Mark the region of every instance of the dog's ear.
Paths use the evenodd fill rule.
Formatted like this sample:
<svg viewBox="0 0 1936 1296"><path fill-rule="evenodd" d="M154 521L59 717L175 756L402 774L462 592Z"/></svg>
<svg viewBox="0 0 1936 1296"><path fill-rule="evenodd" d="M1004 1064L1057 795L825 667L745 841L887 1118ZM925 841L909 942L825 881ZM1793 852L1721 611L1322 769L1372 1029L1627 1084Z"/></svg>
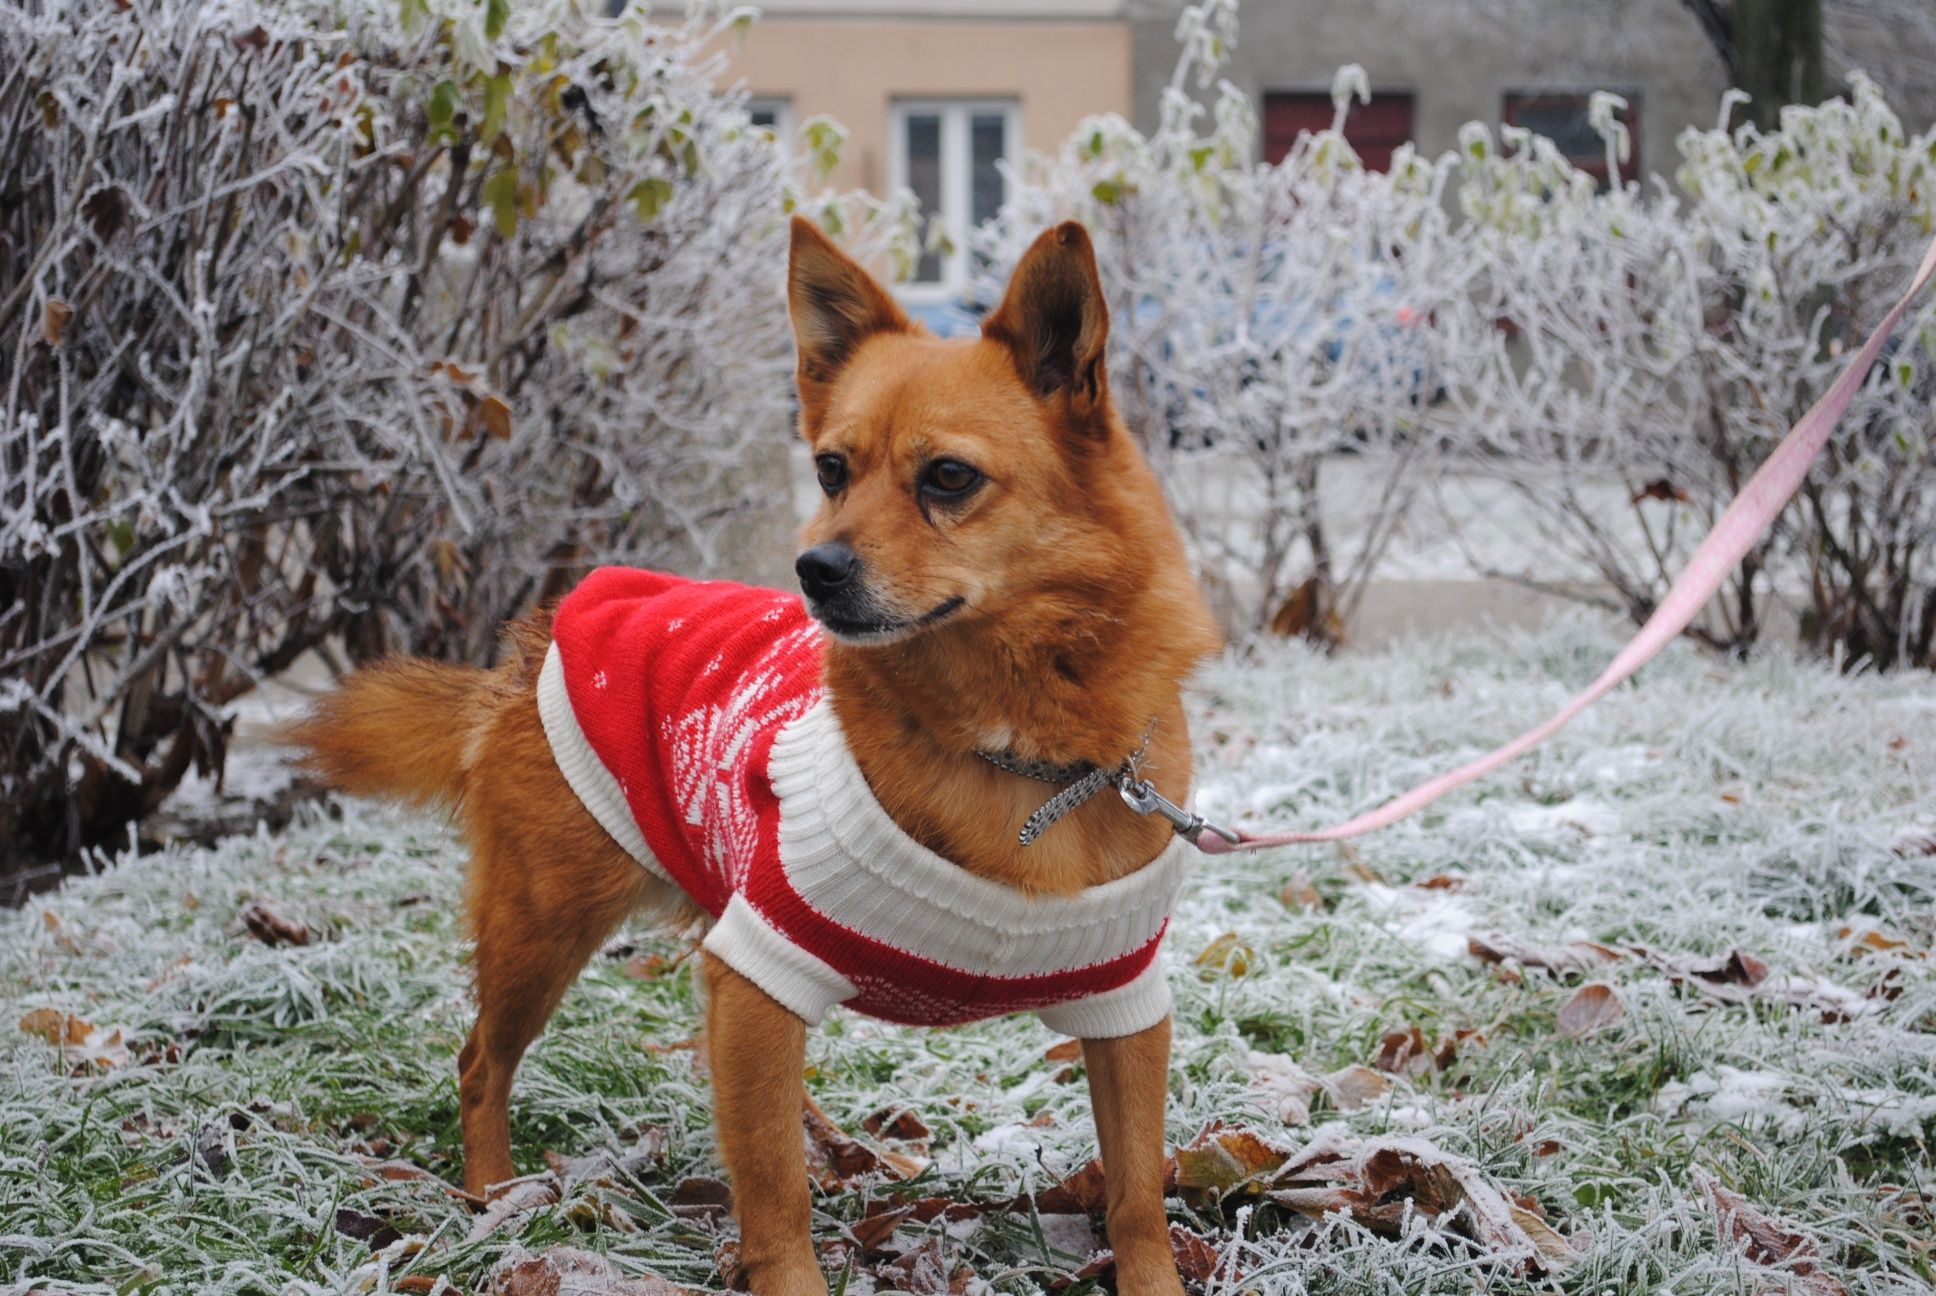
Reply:
<svg viewBox="0 0 1936 1296"><path fill-rule="evenodd" d="M816 419L833 378L865 339L877 333L911 331L912 325L897 303L866 271L831 242L811 220L797 214L792 218L788 276L788 306L797 349L797 383L804 408Z"/></svg>
<svg viewBox="0 0 1936 1296"><path fill-rule="evenodd" d="M1044 400L1066 395L1071 413L1083 418L1101 411L1108 393L1104 357L1109 321L1093 250L1083 225L1071 220L1042 233L1016 266L1001 304L982 324L982 335L1007 347L1023 380Z"/></svg>

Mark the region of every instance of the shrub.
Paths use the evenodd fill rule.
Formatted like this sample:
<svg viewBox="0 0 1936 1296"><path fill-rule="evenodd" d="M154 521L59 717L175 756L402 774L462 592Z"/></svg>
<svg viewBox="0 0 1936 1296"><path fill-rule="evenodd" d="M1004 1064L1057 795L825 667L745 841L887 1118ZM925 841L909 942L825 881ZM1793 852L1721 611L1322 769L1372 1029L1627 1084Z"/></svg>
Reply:
<svg viewBox="0 0 1936 1296"><path fill-rule="evenodd" d="M0 610L0 856L62 854L109 836L159 802L190 767L220 770L233 698L311 649L359 660L392 650L488 661L498 625L606 557L705 566L784 502L790 348L781 302L789 180L782 151L708 84L707 27L659 28L591 6L438 0L81 6L30 0L0 14Z"/></svg>

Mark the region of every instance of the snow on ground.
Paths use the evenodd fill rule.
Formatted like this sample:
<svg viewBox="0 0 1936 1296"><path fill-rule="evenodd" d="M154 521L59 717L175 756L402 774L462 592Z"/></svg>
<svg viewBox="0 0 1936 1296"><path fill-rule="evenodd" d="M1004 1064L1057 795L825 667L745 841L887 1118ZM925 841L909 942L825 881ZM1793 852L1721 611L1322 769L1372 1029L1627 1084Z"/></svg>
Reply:
<svg viewBox="0 0 1936 1296"><path fill-rule="evenodd" d="M1181 902L1165 952L1179 1007L1169 1137L1186 1144L1214 1120L1252 1128L1286 1148L1389 1133L1470 1164L1556 1230L1571 1258L1553 1278L1413 1212L1381 1234L1345 1214L1312 1220L1252 1196L1224 1212L1171 1205L1220 1252L1212 1292L1929 1292L1931 1138L1936 1132L1936 686L1927 676L1849 677L1772 653L1738 666L1678 647L1533 757L1403 825L1344 847L1207 860ZM619 1270L717 1290L716 1247L731 1233L680 1182L718 1173L695 1051L692 977L672 936L632 932L576 986L518 1079L513 1131L523 1169L544 1170L544 1152L610 1158L565 1166L563 1197L487 1231L444 1185L459 1169L453 1058L468 1023L457 925L461 848L438 821L352 801L288 830L116 862L0 921L0 1292L475 1291L503 1258L565 1244L606 1254ZM1619 631L1574 617L1531 635L1474 634L1327 659L1291 645L1209 671L1196 720L1204 810L1245 823L1335 821L1518 732L1599 671ZM924 1033L837 1014L811 1045L811 1092L847 1130L886 1107L910 1106L931 1131L930 1164L912 1194L988 1202L1053 1185L1094 1155L1085 1086L1032 1019ZM968 1291L1035 1291L1076 1270L1097 1236L1083 1219L994 1210L975 1219L901 1223L897 1244L934 1240L945 1273L969 1267ZM816 1198L816 1233L832 1241L894 1188L868 1175ZM1734 1194L1799 1238L1792 1246L1744 1241ZM265 944L242 916L252 903L311 935L307 945ZM847 1290L928 1289L913 1266L854 1273ZM1584 1029L1573 1013L1582 979L1611 988ZM1468 952L1476 934L1504 961Z"/></svg>

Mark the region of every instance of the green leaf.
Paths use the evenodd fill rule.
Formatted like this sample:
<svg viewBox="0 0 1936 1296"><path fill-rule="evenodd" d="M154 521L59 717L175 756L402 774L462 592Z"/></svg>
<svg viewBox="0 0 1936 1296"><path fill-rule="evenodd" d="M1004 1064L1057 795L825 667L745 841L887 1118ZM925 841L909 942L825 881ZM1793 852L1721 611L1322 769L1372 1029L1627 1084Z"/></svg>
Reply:
<svg viewBox="0 0 1936 1296"><path fill-rule="evenodd" d="M670 181L661 177L649 177L636 184L628 191L627 198L632 204L639 220L643 223L652 221L674 194L674 187Z"/></svg>
<svg viewBox="0 0 1936 1296"><path fill-rule="evenodd" d="M428 6L426 0L400 0L399 13L399 23L406 36L414 36L421 31L429 16Z"/></svg>
<svg viewBox="0 0 1936 1296"><path fill-rule="evenodd" d="M487 143L495 139L502 130L508 115L508 108L512 91L512 83L509 74L499 73L488 78L485 83L485 109L481 129L481 137Z"/></svg>
<svg viewBox="0 0 1936 1296"><path fill-rule="evenodd" d="M510 0L485 0L485 22L484 29L488 39L495 40L502 34L511 12Z"/></svg>
<svg viewBox="0 0 1936 1296"><path fill-rule="evenodd" d="M106 524L107 537L114 546L119 556L124 557L133 549L136 541L135 531L130 523L124 519L115 519Z"/></svg>
<svg viewBox="0 0 1936 1296"><path fill-rule="evenodd" d="M450 126L460 100L458 88L453 81L446 79L436 83L432 90L427 109L428 120L433 128L441 129Z"/></svg>
<svg viewBox="0 0 1936 1296"><path fill-rule="evenodd" d="M1114 205L1121 200L1123 193L1121 186L1114 181L1105 179L1097 182L1091 189L1092 198L1106 205Z"/></svg>
<svg viewBox="0 0 1936 1296"><path fill-rule="evenodd" d="M508 240L515 236L518 222L519 178L515 168L505 168L497 171L487 178L482 186L481 197L491 211L495 228L501 238Z"/></svg>

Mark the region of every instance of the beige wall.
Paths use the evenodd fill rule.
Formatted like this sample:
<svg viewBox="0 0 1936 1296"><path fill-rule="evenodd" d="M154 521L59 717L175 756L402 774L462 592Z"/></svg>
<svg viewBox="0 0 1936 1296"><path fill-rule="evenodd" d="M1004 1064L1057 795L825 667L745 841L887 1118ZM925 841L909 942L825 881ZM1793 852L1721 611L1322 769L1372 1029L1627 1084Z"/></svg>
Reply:
<svg viewBox="0 0 1936 1296"><path fill-rule="evenodd" d="M894 21L850 16L796 17L773 14L755 24L731 56L724 83L742 82L751 94L789 99L795 124L822 113L838 120L849 132L848 145L830 183L837 188L861 187L879 192L888 182L889 107L896 99L955 98L1005 99L1019 103L1023 147L1053 153L1083 117L1103 111L1131 115L1131 37L1127 23L1111 20L1021 20L994 22L944 18Z"/></svg>

